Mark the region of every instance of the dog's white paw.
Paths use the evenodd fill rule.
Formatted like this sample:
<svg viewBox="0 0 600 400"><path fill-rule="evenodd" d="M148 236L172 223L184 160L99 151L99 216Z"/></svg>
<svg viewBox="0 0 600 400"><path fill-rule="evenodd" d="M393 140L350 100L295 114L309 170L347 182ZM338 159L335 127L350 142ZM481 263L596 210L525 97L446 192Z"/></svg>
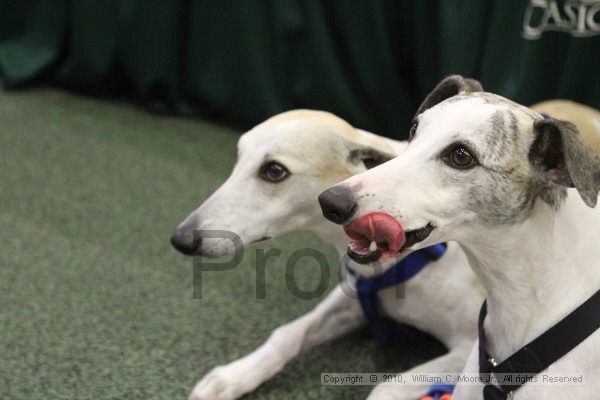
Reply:
<svg viewBox="0 0 600 400"><path fill-rule="evenodd" d="M215 368L211 371L203 378L196 385L189 396L189 400L234 400L246 393L242 381L244 377L236 373L226 366L221 366Z"/></svg>

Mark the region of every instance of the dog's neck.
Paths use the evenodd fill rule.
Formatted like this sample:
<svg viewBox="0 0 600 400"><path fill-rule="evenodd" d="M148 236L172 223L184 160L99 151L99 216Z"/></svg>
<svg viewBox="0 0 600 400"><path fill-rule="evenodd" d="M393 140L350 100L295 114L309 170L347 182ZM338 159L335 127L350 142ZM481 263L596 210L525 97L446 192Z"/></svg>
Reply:
<svg viewBox="0 0 600 400"><path fill-rule="evenodd" d="M571 312L600 288L599 231L600 213L587 207L579 198L576 192L571 191L565 202L557 211L539 200L535 206L530 217L521 224L492 229L486 228L460 242L472 266L488 293L488 317L485 325L489 346L488 351L500 362L538 336Z"/></svg>

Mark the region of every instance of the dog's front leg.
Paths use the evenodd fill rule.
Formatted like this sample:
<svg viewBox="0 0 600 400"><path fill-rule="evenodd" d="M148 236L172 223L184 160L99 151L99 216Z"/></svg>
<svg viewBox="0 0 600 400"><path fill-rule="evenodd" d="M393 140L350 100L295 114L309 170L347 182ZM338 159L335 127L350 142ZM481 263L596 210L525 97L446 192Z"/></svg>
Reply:
<svg viewBox="0 0 600 400"><path fill-rule="evenodd" d="M338 337L357 328L365 323L363 315L358 301L344 292L338 285L317 307L307 314L291 322L276 329L265 343L249 355L228 364L214 368L197 384L189 396L189 400L226 400L235 399L251 391L280 371L286 363L302 351L331 339Z"/></svg>
<svg viewBox="0 0 600 400"><path fill-rule="evenodd" d="M415 375L431 373L439 373L451 375L455 380L465 366L474 343L470 342L456 346L444 355L417 366L403 373L404 376L411 374ZM415 385L395 384L379 384L369 395L368 400L416 400L426 395L431 385L432 384ZM406 381L405 377L402 381Z"/></svg>

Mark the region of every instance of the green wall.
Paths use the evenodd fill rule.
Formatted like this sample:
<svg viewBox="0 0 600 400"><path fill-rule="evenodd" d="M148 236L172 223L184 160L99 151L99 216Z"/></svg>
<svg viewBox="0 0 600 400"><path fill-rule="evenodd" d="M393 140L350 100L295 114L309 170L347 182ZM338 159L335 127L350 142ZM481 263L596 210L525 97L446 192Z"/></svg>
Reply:
<svg viewBox="0 0 600 400"><path fill-rule="evenodd" d="M71 0L5 0L0 3L0 68L7 88L49 82L88 93L133 98L156 111L217 117L249 126L283 110L301 107L331 110L358 126L394 137L406 137L408 122L420 101L441 77L455 72L480 79L486 89L527 104L549 98L568 98L600 108L600 0L441 0L437 1L401 0L339 1L331 0L168 0Z"/></svg>

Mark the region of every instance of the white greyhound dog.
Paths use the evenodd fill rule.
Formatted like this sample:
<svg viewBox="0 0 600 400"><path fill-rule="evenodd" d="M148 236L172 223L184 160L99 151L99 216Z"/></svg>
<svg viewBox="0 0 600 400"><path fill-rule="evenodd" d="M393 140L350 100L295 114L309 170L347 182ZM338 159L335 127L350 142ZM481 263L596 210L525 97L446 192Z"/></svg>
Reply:
<svg viewBox="0 0 600 400"><path fill-rule="evenodd" d="M324 214L344 226L351 239L348 254L360 261L372 251L368 244L374 235L394 245L377 251L376 258L383 259L444 241L456 241L467 254L470 264L487 292L487 317L482 307L479 343L474 348L464 371L470 373L508 371L553 374L582 374L585 385L487 385L485 399L597 399L600 392L600 294L600 213L594 210L600 188L600 160L572 123L547 117L497 95L483 92L478 82L453 75L442 81L425 100L413 122L410 143L400 156L367 172L352 177L320 194ZM453 400L484 399L483 384L469 385L458 383Z"/></svg>
<svg viewBox="0 0 600 400"><path fill-rule="evenodd" d="M231 240L205 237L195 241L193 233L204 230L228 230L238 235L244 245L299 230L311 231L336 247L340 254L346 253L346 238L338 227L323 218L317 202L318 194L333 184L392 158L406 146L406 142L394 142L357 129L330 113L307 110L296 110L277 115L244 134L238 142L238 160L231 175L223 185L179 226L172 238L173 245L182 253L216 257L232 253L234 249ZM449 349L448 353L412 369L415 373L438 372L459 373L464 365L476 336L477 311L484 297L463 253L456 244L449 244L445 255L405 283L403 300L399 298L393 286L378 293L382 313L391 319L414 326L434 336ZM234 399L253 390L281 370L287 362L301 352L315 345L340 336L365 325L366 321L357 296L349 296L339 284L313 311L276 329L265 343L252 353L231 363L214 368L195 387L189 396L191 400ZM414 400L427 393L428 384L412 386L376 386L370 399L389 399ZM350 267L357 275L372 276L378 269L349 261ZM380 273L392 264L393 260L379 268Z"/></svg>

